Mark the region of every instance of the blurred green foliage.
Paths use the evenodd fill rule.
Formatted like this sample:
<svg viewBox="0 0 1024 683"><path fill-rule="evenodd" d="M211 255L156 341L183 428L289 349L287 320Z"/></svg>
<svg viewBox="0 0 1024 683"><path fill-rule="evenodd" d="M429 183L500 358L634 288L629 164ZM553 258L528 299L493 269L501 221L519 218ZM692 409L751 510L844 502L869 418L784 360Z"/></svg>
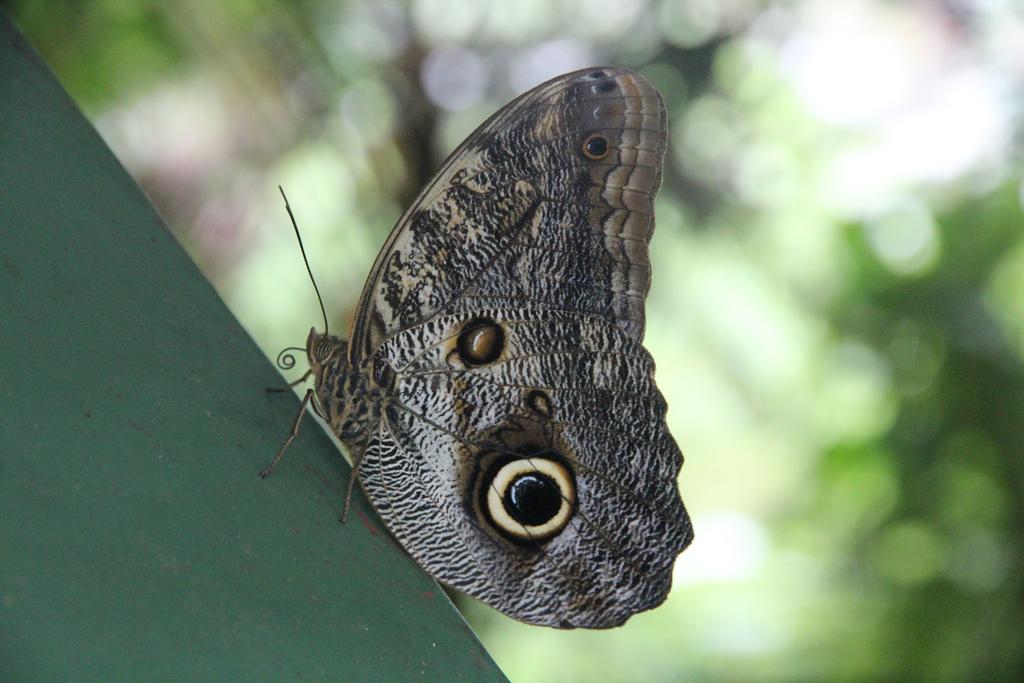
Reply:
<svg viewBox="0 0 1024 683"><path fill-rule="evenodd" d="M672 121L672 145L659 205L647 342L656 359L673 431L688 457L680 483L695 520L697 541L678 561L676 587L666 605L613 632L565 633L523 626L468 600L465 613L513 681L1017 680L1024 667L1024 306L1024 243L1020 154L1024 11L1010 3L639 0L340 2L43 2L1 3L30 37L266 352L300 341L319 315L274 187L283 183L292 200L334 322L347 322L370 264L391 225L450 149L505 100L555 73L602 62L639 68L664 91Z"/></svg>

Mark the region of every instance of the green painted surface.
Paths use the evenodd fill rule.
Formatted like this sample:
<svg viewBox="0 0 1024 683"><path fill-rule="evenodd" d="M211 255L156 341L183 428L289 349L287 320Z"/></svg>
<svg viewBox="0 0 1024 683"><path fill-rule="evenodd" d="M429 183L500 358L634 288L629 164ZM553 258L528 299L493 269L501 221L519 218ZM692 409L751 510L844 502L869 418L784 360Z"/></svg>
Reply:
<svg viewBox="0 0 1024 683"><path fill-rule="evenodd" d="M165 228L149 203L7 19L0 17L0 360L0 679L155 679L505 680L445 596L395 545L357 493L350 523L338 523L349 469L324 433L310 420L279 470L264 482L255 476L287 434L298 403L292 395L267 396L262 389L282 381Z"/></svg>

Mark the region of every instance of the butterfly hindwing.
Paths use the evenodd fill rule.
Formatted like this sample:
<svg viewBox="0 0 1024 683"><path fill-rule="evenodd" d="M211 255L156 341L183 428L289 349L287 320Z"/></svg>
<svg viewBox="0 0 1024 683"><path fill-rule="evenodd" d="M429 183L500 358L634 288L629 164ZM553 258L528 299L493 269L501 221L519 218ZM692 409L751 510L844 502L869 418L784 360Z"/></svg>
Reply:
<svg viewBox="0 0 1024 683"><path fill-rule="evenodd" d="M378 433L363 458L360 474L363 487L400 543L435 577L525 621L556 626L609 627L662 601L669 587L673 561L693 535L675 484L682 458L664 423L665 404L653 381L653 364L647 352L614 324L592 314L487 308L471 316L449 315L400 332L386 342L379 352L396 371L395 391ZM536 538L530 533L513 533L497 522L488 501L503 468L524 461L527 469L551 460L568 472L572 490L559 493L572 499L566 520L550 537ZM478 320L488 320L501 329L502 347L487 363L467 363L458 343Z"/></svg>

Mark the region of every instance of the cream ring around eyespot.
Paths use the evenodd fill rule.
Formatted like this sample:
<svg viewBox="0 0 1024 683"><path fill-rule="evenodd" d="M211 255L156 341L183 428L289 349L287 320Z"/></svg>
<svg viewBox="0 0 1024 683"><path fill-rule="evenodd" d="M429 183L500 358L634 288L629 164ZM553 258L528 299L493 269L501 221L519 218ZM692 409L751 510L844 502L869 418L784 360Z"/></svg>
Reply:
<svg viewBox="0 0 1024 683"><path fill-rule="evenodd" d="M571 476L563 465L553 460L539 456L514 460L503 465L492 479L486 498L488 511L494 523L502 531L523 540L546 540L561 531L567 523L573 512L575 504L575 488ZM557 512L543 524L535 525L525 525L511 516L504 506L504 498L507 490L519 477L536 472L551 479L559 489L561 504Z"/></svg>

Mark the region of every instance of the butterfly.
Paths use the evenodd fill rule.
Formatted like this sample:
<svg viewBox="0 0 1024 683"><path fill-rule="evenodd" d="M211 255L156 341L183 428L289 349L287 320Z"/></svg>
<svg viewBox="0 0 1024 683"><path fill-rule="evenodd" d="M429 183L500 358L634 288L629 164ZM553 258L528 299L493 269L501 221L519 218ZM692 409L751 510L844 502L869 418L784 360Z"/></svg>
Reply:
<svg viewBox="0 0 1024 683"><path fill-rule="evenodd" d="M673 564L694 534L676 484L683 458L665 423L666 403L655 384L653 359L642 345L651 269L647 248L654 229L653 201L660 184L667 136L665 103L656 89L640 75L620 68L593 68L561 75L521 95L482 124L451 155L390 233L365 283L348 340L311 329L304 349L316 387L308 390L290 436L267 471L278 463L308 405L318 413L353 454L353 482L357 479L384 524L414 560L436 579L524 622L561 628L609 628L663 602L670 588Z"/></svg>

